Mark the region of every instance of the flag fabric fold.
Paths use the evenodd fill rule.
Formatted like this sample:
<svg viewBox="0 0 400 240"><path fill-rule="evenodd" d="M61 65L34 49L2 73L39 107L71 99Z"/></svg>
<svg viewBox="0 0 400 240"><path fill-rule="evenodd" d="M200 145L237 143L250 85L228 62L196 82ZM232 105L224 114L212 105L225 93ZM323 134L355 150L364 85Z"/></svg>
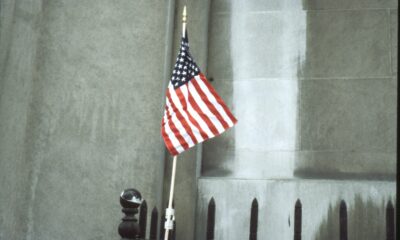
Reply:
<svg viewBox="0 0 400 240"><path fill-rule="evenodd" d="M162 121L161 131L165 144L171 155L175 156L199 143L223 133L227 129L233 126L237 121L224 102L202 73L190 54L187 33L182 38L179 52L166 93L166 104Z"/></svg>

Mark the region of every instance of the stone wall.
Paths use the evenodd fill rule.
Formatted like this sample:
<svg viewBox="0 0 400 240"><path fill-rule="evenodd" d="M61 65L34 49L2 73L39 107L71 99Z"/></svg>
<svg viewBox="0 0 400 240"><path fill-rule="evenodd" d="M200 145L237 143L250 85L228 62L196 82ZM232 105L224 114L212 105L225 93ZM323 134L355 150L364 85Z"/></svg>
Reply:
<svg viewBox="0 0 400 240"><path fill-rule="evenodd" d="M0 239L118 239L117 228L122 216L119 204L119 194L124 188L135 187L141 191L151 209L154 205L161 209L164 163L164 149L160 134L160 122L164 100L163 95L167 70L165 69L166 49L172 47L167 30L168 1L129 0L115 1L1 1L1 48L0 154L1 193L0 198Z"/></svg>
<svg viewBox="0 0 400 240"><path fill-rule="evenodd" d="M41 9L41 1L1 1L0 10L0 132L0 213L0 239L25 239L28 227L28 205L30 204L31 190L32 161L30 161L30 152L34 139L28 137L31 130L31 120L29 116L31 111L31 104L33 96L32 90L37 74L35 62L37 55L37 47L40 29Z"/></svg>
<svg viewBox="0 0 400 240"><path fill-rule="evenodd" d="M383 216L384 201L395 200L394 183L396 157L397 17L397 2L393 0L377 1L312 1L261 1L257 0L169 1L142 0L100 1L33 0L29 1L5 0L0 4L0 239L118 239L117 229L121 216L118 197L123 188L134 187L141 191L150 209L155 205L162 214L168 196L171 162L160 136L160 122L164 100L164 91L176 53L181 32L181 11L184 4L188 5L188 27L191 51L196 61L240 121L238 125L222 135L184 153L179 158L175 200L177 223L177 239L203 239L206 218L204 212L212 196L216 202L216 239L233 239L232 225L241 230L249 226L246 215L254 198L258 198L260 210L260 234L278 239L293 234L293 207L296 199L302 199L305 220L313 222L303 231L306 239L331 237L338 225L326 225L336 218L338 201L344 199L348 203L350 224L356 229L365 228L365 223L354 220L361 215L375 213ZM383 232L381 222L374 222L377 231L367 236L381 236ZM274 225L265 224L271 218L278 219ZM230 226L225 223L240 218ZM350 239L357 239L357 235L349 235Z"/></svg>
<svg viewBox="0 0 400 240"><path fill-rule="evenodd" d="M259 204L258 233L259 238L280 239L293 239L294 206L298 198L303 203L303 216L302 237L306 239L336 239L338 234L338 205L342 199L346 202L348 209L348 239L385 239L385 209L389 201L395 201L396 152L397 56L397 1L300 1L216 0L211 3L209 33L208 76L214 79L213 84L232 109L238 120L238 124L226 133L203 144L201 174L198 182L197 225L196 237L201 240L205 237L208 205L212 197L216 203L215 222L215 239L244 239L249 237L250 209L253 199L257 199ZM377 218L372 220L367 217L373 215Z"/></svg>
<svg viewBox="0 0 400 240"><path fill-rule="evenodd" d="M218 0L211 3L208 76L215 78L213 84L232 108L239 120L238 125L227 133L204 144L202 172L204 176L225 176L246 178L319 177L341 178L349 175L360 177L374 177L394 179L395 171L396 94L397 78L396 60L397 48L397 1L341 1L334 4L329 1L226 1Z"/></svg>

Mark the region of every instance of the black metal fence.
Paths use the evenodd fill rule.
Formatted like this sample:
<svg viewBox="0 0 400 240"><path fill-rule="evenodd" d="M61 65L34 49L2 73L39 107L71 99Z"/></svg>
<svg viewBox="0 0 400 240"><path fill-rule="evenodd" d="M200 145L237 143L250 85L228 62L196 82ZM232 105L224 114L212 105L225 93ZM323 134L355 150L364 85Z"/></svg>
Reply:
<svg viewBox="0 0 400 240"><path fill-rule="evenodd" d="M148 213L147 204L145 200L144 200L140 206L139 217L140 235L140 239L156 240L157 238L158 216L159 215L157 207L153 207L150 217L150 229L148 237L146 238L147 221ZM165 215L162 215L160 219L160 226L159 239L165 240L164 239L164 235L165 231L164 229ZM169 236L169 240L175 240L176 232L176 224L174 221L174 228L172 232L171 232Z"/></svg>
<svg viewBox="0 0 400 240"><path fill-rule="evenodd" d="M347 207L346 203L343 199L340 203L339 214L339 232L340 240L348 240L348 222ZM391 201L388 201L386 208L386 240L395 240L395 222L394 207ZM214 198L212 197L209 202L208 206L207 225L207 231L206 235L208 240L215 240L214 234L215 228L215 214L217 210L216 202ZM294 205L294 240L302 240L302 202L298 198ZM251 211L250 217L249 240L257 240L258 220L258 202L256 197L251 204L250 213Z"/></svg>
<svg viewBox="0 0 400 240"><path fill-rule="evenodd" d="M150 217L150 227L148 239L146 235L148 212L147 202L143 200L140 205L129 206L125 204L123 210L126 215L122 220L123 221L120 225L120 232L129 232L133 229L140 234L131 234L132 238L123 238L126 239L141 239L156 240L157 238L158 219L159 215L157 207L153 207ZM216 200L212 197L208 204L206 231L206 240L215 240L215 219L217 208ZM337 219L339 226L339 240L348 240L348 215L346 202L342 200L339 207L339 219ZM250 217L249 240L257 240L258 230L258 219L259 205L257 199L254 197L250 209ZM395 240L395 218L394 207L391 201L389 200L386 205L386 240ZM298 199L294 204L294 240L302 240L302 204L300 199ZM161 216L160 220L159 235L159 239L164 240L164 228L165 216ZM169 240L175 240L176 226L174 221L174 228L172 232L169 236ZM139 215L138 231L134 229L137 221L134 217L134 215L139 212ZM266 239L264 235L262 239ZM139 206L139 211L137 209Z"/></svg>
<svg viewBox="0 0 400 240"><path fill-rule="evenodd" d="M141 195L139 191L133 188L122 191L120 198L120 203L122 207L122 211L124 215L121 222L118 227L118 232L122 240L156 240L157 238L158 225L159 219L159 215L157 207L153 207L150 217L150 225L149 234L150 235L146 236L147 229L148 211L148 206L146 201L142 199ZM161 216L160 233L160 239L164 240L164 228L165 216ZM175 240L176 226L174 222L174 228L169 235L169 240ZM138 221L135 214L139 214Z"/></svg>

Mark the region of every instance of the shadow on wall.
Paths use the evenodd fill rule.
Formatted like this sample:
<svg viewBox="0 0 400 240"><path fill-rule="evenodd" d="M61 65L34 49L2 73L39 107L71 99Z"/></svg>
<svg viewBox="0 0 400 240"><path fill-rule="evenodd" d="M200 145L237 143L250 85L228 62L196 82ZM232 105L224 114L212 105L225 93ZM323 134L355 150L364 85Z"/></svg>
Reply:
<svg viewBox="0 0 400 240"><path fill-rule="evenodd" d="M214 11L210 11L208 26L208 59L206 75L208 79L236 118L237 116L233 102L233 68L231 48L232 28L233 25L229 17L223 17ZM232 175L233 170L232 168L234 160L234 153L231 149L235 149L235 126L221 135L206 141L203 144L201 171L202 176L218 176L220 177ZM210 1L210 9L217 9L218 1Z"/></svg>
<svg viewBox="0 0 400 240"><path fill-rule="evenodd" d="M369 198L366 202L359 195L355 195L354 204L349 208L346 207L346 203L343 201L338 201L334 206L330 205L328 210L327 217L323 220L318 229L315 240L344 239L361 239L365 240L388 239L395 239L394 230L395 217L393 205L389 202L382 202L379 206Z"/></svg>

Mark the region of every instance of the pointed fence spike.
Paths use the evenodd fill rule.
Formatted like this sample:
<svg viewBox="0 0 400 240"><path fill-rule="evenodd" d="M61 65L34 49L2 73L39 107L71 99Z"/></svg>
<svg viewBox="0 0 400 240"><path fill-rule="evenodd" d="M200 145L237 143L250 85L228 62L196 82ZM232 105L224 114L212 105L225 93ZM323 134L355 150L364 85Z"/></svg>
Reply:
<svg viewBox="0 0 400 240"><path fill-rule="evenodd" d="M389 201L386 208L386 240L392 240L396 239L395 236L395 222L394 217L395 219L394 211L394 207L390 199Z"/></svg>
<svg viewBox="0 0 400 240"><path fill-rule="evenodd" d="M296 203L295 204L294 222L294 240L301 240L302 224L302 205L300 199L297 199Z"/></svg>
<svg viewBox="0 0 400 240"><path fill-rule="evenodd" d="M256 198L255 197L252 203L251 210L250 225L250 229L249 240L257 240L258 219L258 202Z"/></svg>
<svg viewBox="0 0 400 240"><path fill-rule="evenodd" d="M347 218L347 208L346 204L344 200L341 200L340 205L339 219L340 235L340 240L347 240L348 238Z"/></svg>
<svg viewBox="0 0 400 240"><path fill-rule="evenodd" d="M209 202L208 206L207 223L207 240L214 240L215 219L215 211L216 207L214 198L212 197Z"/></svg>
<svg viewBox="0 0 400 240"><path fill-rule="evenodd" d="M158 211L156 207L154 207L151 214L150 232L150 235L149 240L156 240L157 238L157 233L158 215Z"/></svg>

